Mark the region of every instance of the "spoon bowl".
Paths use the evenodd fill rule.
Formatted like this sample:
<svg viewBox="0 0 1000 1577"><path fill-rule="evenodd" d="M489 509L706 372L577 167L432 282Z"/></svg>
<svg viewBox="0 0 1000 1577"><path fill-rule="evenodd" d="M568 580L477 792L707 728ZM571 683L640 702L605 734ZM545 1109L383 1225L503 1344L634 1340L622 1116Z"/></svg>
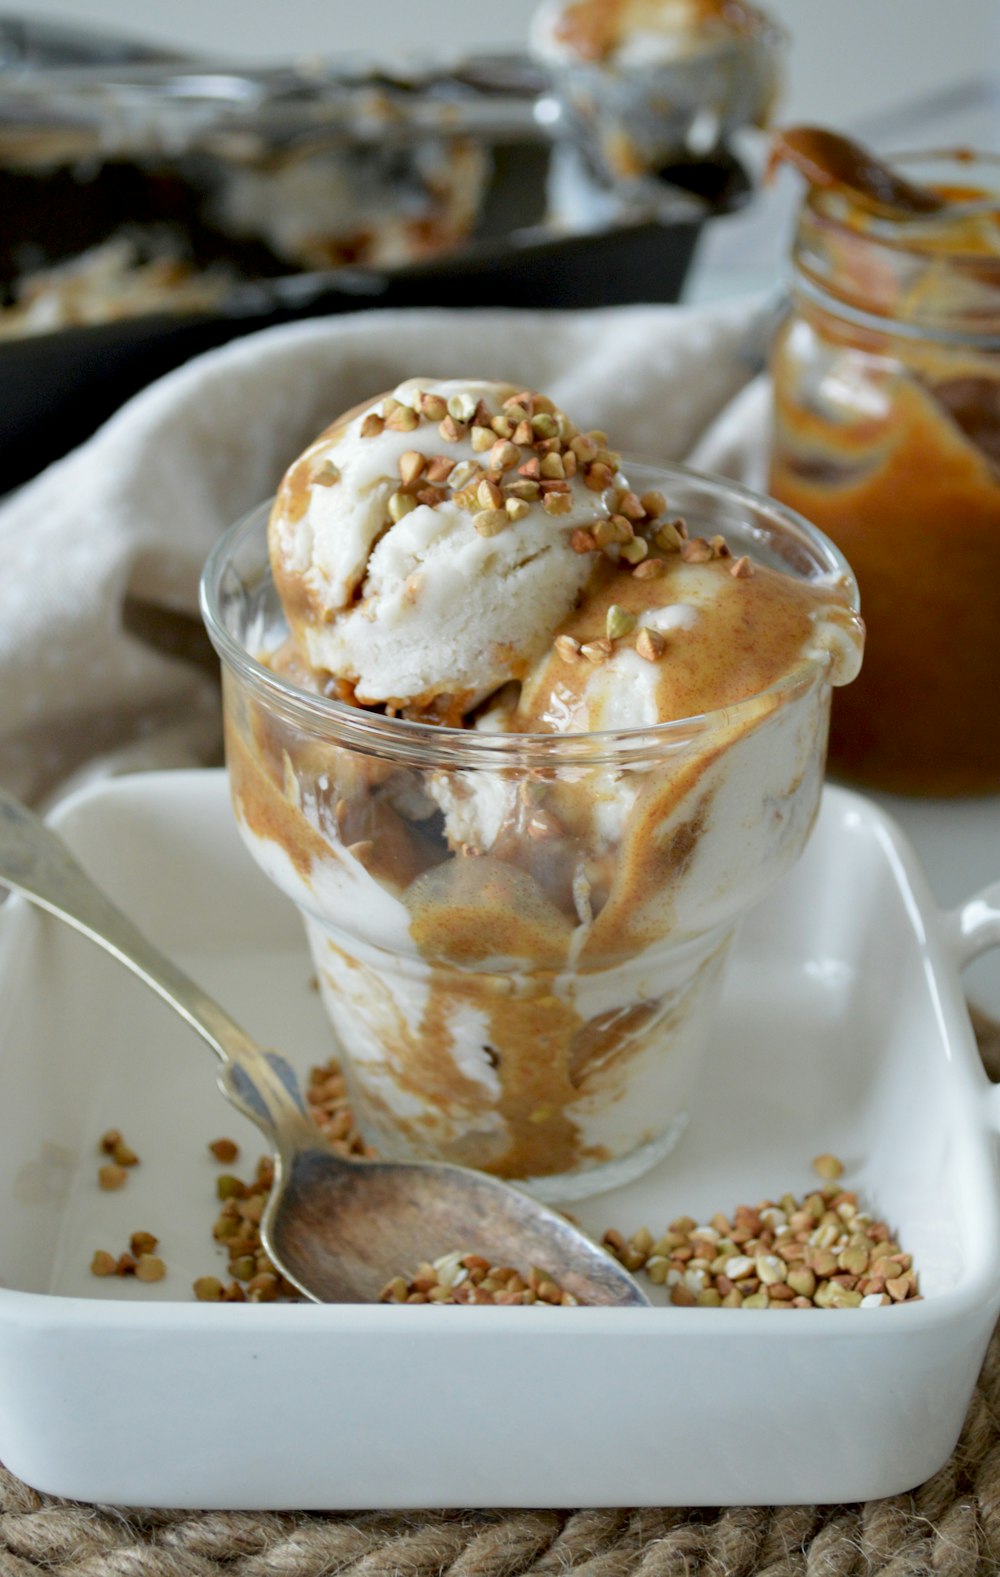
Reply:
<svg viewBox="0 0 1000 1577"><path fill-rule="evenodd" d="M629 1273L571 1222L512 1185L467 1168L436 1163L395 1163L346 1159L326 1141L308 1115L292 1067L280 1054L260 1048L200 987L157 950L86 874L62 841L31 811L0 789L0 882L79 930L125 964L206 1040L223 1064L217 1080L224 1096L262 1131L274 1151L275 1177L261 1225L262 1242L274 1266L308 1299L318 1302L373 1302L389 1280L451 1252L474 1253L526 1273L537 1265L581 1303L644 1306L649 1301Z"/></svg>
<svg viewBox="0 0 1000 1577"><path fill-rule="evenodd" d="M325 1302L373 1302L392 1275L407 1274L419 1263L432 1261L456 1249L526 1272L534 1265L550 1273L563 1291L588 1304L644 1304L648 1301L617 1261L588 1241L570 1222L513 1187L472 1170L440 1163L345 1162L321 1142L309 1148L298 1147L282 1167L260 1227L270 1257L306 1296Z"/></svg>

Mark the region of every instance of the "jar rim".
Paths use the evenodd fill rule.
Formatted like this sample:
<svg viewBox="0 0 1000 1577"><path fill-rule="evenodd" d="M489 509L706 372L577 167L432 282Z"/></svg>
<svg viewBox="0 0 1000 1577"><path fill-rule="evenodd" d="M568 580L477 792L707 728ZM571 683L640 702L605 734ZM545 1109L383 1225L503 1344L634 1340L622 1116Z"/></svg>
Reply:
<svg viewBox="0 0 1000 1577"><path fill-rule="evenodd" d="M837 188L810 187L802 204L825 224L877 242L892 250L923 256L933 248L927 243L954 219L947 211L906 213L892 219L851 204L851 198ZM904 169L911 166L948 162L958 170L994 168L997 187L981 198L969 198L970 204L982 203L984 213L994 212L1000 220L1000 153L959 147L903 151L887 155L886 162ZM947 257L949 263L971 263L1000 270L1000 249L995 254L954 249L934 254ZM845 212L842 216L830 211L830 203L844 203Z"/></svg>
<svg viewBox="0 0 1000 1577"><path fill-rule="evenodd" d="M823 312L863 331L983 352L1000 351L1000 227L995 252L939 244L955 218L917 212L891 219L866 211L841 190L812 187L802 200L790 261L790 287ZM890 156L890 163L907 171L947 163L953 171L989 170L994 183L981 200L971 197L968 211L1000 224L1000 155L961 147L907 152ZM913 281L913 270L923 266L928 270L945 268L955 283L954 300L941 305L940 288L924 300ZM866 283L899 277L899 290L885 292L883 300ZM844 257L853 258L860 278L854 278Z"/></svg>
<svg viewBox="0 0 1000 1577"><path fill-rule="evenodd" d="M222 604L225 578L239 549L266 525L271 506L267 500L229 527L210 552L201 577L200 605L207 632L220 659L270 707L345 746L412 765L475 766L586 764L634 762L655 758L673 744L681 744L715 727L730 727L762 703L806 691L829 671L829 653L810 654L773 684L726 707L640 728L570 733L496 733L388 716L301 688L260 661L228 629ZM809 550L820 574L811 584L836 584L846 593L849 611L859 613L858 585L846 558L828 537L797 512L729 478L676 463L656 462L635 454L625 454L622 466L640 466L666 482L673 478L748 506ZM261 583L272 579L265 551Z"/></svg>

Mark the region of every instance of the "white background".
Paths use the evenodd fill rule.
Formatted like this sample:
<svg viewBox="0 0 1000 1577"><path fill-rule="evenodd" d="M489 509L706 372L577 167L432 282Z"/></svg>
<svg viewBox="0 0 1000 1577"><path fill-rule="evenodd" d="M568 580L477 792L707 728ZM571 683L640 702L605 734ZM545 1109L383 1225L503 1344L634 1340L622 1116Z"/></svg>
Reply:
<svg viewBox="0 0 1000 1577"><path fill-rule="evenodd" d="M788 84L781 111L788 117L818 119L845 126L941 88L979 77L1000 67L1000 0L764 0L769 12L785 26L790 38ZM3 9L33 17L102 24L153 40L245 57L280 58L307 53L326 55L356 49L386 57L391 51L427 47L522 43L535 0L333 0L162 0L155 6L135 0L13 0Z"/></svg>

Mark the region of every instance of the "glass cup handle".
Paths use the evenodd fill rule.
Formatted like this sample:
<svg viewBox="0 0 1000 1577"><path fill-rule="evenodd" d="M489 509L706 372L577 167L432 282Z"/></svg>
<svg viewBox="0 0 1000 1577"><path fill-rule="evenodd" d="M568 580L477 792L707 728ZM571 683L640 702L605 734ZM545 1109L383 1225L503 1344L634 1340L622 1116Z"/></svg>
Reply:
<svg viewBox="0 0 1000 1577"><path fill-rule="evenodd" d="M945 946L957 970L961 971L991 948L1000 946L1000 880L981 889L960 905L942 915ZM1000 1085L988 1078L984 1070L983 1079L987 1119L994 1131L1000 1132Z"/></svg>

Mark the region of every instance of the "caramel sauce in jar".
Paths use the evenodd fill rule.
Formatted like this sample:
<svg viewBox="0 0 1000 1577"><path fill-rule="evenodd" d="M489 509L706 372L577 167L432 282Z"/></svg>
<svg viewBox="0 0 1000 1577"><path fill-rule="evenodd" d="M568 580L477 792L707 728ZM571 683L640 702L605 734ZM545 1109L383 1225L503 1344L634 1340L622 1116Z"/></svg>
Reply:
<svg viewBox="0 0 1000 1577"><path fill-rule="evenodd" d="M1000 791L1000 277L1000 160L939 155L921 166L921 178L948 201L932 213L873 214L836 183L811 188L801 214L793 251L792 309L773 346L774 422L769 491L811 520L838 544L857 575L868 638L860 679L834 697L829 759L833 773L866 786L902 793L946 796Z"/></svg>

